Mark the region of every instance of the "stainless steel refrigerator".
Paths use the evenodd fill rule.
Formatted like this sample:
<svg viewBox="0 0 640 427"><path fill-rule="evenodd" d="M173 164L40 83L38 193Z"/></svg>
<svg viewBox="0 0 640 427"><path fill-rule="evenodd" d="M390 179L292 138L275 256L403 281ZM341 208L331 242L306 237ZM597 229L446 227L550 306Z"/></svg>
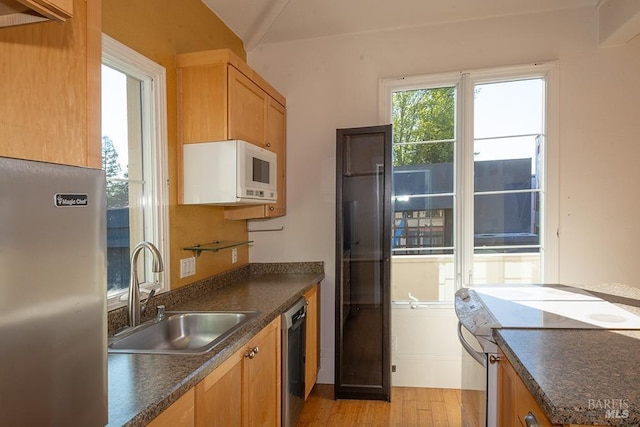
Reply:
<svg viewBox="0 0 640 427"><path fill-rule="evenodd" d="M106 327L106 209L104 172L99 170L0 157L0 426L104 426L107 422Z"/></svg>

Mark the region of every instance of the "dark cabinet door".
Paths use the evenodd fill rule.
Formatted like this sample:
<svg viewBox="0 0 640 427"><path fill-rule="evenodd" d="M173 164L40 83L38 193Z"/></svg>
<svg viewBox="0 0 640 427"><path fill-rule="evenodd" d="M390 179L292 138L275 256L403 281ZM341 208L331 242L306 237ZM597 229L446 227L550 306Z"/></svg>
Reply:
<svg viewBox="0 0 640 427"><path fill-rule="evenodd" d="M389 400L391 387L390 322L391 195L391 150L392 134L391 125L337 130L336 201L336 333L335 390L336 398L347 398Z"/></svg>

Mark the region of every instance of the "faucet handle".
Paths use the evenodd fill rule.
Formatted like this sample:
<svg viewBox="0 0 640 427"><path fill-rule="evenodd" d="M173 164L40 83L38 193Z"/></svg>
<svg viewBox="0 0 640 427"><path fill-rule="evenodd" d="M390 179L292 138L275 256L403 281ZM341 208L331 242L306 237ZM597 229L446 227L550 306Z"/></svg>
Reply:
<svg viewBox="0 0 640 427"><path fill-rule="evenodd" d="M165 316L165 305L158 305L157 307L157 311L156 318L158 321L163 320Z"/></svg>
<svg viewBox="0 0 640 427"><path fill-rule="evenodd" d="M154 287L149 293L149 294L144 303L141 303L140 312L141 315L144 315L146 311L148 303L155 294L156 293L156 289Z"/></svg>

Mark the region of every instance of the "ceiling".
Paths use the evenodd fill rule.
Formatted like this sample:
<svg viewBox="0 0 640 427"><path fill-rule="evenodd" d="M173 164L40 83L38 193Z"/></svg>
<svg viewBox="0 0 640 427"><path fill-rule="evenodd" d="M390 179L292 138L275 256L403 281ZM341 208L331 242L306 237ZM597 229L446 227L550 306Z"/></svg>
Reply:
<svg viewBox="0 0 640 427"><path fill-rule="evenodd" d="M589 6L594 8L600 0L336 0L202 0L212 10L243 40L246 51L250 51L262 43L275 43L353 33L362 33L489 18L494 17L535 13Z"/></svg>

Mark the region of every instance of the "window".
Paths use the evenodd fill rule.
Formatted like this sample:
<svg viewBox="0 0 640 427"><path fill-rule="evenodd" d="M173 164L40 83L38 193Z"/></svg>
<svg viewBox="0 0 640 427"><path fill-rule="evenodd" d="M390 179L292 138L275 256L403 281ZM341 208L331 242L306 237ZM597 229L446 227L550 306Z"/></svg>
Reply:
<svg viewBox="0 0 640 427"><path fill-rule="evenodd" d="M549 96L553 89L553 65L544 64L535 66L465 72L443 75L383 80L381 116L393 122L394 220L392 244L392 300L400 301L416 298L422 301L451 301L456 288L480 283L538 283L555 279L557 207L552 203L557 192L554 170L554 135L549 136L551 114Z"/></svg>
<svg viewBox="0 0 640 427"><path fill-rule="evenodd" d="M159 274L151 272L151 257L147 251L139 258L138 275L142 289L161 291L167 290L169 245L168 241L166 123L165 69L107 36L103 34L102 79L102 141L103 165L107 178L107 236L108 288L107 293L109 308L114 308L124 303L130 279L130 249L143 240L151 242L159 249L164 261L164 272Z"/></svg>

